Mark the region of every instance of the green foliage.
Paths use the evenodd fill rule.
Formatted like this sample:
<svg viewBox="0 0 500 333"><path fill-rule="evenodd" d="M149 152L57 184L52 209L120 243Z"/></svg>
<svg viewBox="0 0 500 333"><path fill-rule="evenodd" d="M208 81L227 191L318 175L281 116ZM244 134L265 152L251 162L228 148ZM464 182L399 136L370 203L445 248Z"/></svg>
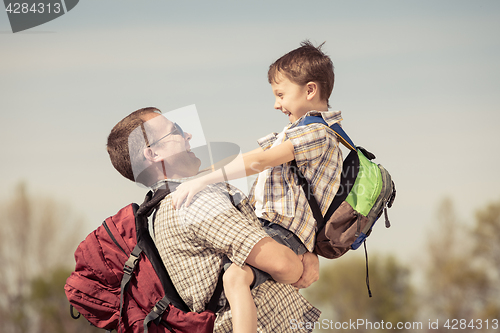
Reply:
<svg viewBox="0 0 500 333"><path fill-rule="evenodd" d="M76 332L79 326L70 327L67 319L71 320L69 313L69 305L63 290L64 283L69 274L68 269L62 271L61 267L71 267L73 263L73 252L82 237L79 232L81 220L74 217L66 206L46 197L34 197L29 195L25 184L21 183L17 186L11 199L5 203L0 203L0 226L0 263L0 329L1 333L48 332Z"/></svg>
<svg viewBox="0 0 500 333"><path fill-rule="evenodd" d="M411 271L407 266L409 262L402 264L390 256L371 255L369 259L369 275L373 297L369 299L365 285L365 259L357 253L349 253L339 259L322 261L320 280L304 291L304 295L316 306L324 312L320 320L325 318L334 322L348 322L360 319L373 322L386 322L423 323L419 329L412 328L407 331L415 331L426 329L430 321L439 320L443 325L447 319L467 320L491 320L500 318L500 202L489 205L477 212L475 223L469 225L460 221L456 214L452 200L446 199L439 204L436 221L421 254L422 262L411 262ZM412 285L409 280L417 276L418 285ZM449 331L441 326L433 332ZM360 326L357 331L373 331ZM484 326L482 331L489 332Z"/></svg>
<svg viewBox="0 0 500 333"><path fill-rule="evenodd" d="M489 205L476 213L476 220L477 222L473 231L476 241L475 252L473 253L486 259L488 267L492 272L498 274L500 271L500 201Z"/></svg>
<svg viewBox="0 0 500 333"><path fill-rule="evenodd" d="M73 333L81 332L86 333L97 332L102 333L103 330L90 326L88 322L82 317L77 320L71 318L69 310L69 303L66 298L64 290L64 286L67 278L70 274L71 270L61 267L56 269L48 276L39 277L33 280L31 284L32 289L31 300L31 304L39 311L40 317L39 327L42 327L44 332L59 333Z"/></svg>
<svg viewBox="0 0 500 333"><path fill-rule="evenodd" d="M410 271L399 263L392 257L370 256L369 261L369 272L370 284L373 294L372 299L368 295L366 283L365 259L352 255L347 255L343 257L329 262L322 266L319 280L304 292L306 297L315 305L325 311L321 318L331 320L335 322L346 322L362 319L374 322L393 322L393 323L410 321L414 319L416 306L413 288L410 283ZM362 327L359 331L363 331Z"/></svg>
<svg viewBox="0 0 500 333"><path fill-rule="evenodd" d="M500 203L488 207L478 213L473 231L460 221L457 217L451 200L447 199L440 204L437 216L438 217L434 232L429 238L428 247L429 249L425 266L426 278L421 300L430 316L444 321L448 319L498 319L500 315L499 288L500 282L498 274L491 274L498 271L498 245L500 241Z"/></svg>

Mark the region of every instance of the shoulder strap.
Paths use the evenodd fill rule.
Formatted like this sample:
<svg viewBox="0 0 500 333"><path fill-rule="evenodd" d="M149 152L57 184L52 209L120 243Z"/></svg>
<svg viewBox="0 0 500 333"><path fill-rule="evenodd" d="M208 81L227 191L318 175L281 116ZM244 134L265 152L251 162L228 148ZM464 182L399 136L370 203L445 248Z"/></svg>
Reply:
<svg viewBox="0 0 500 333"><path fill-rule="evenodd" d="M319 205L312 192L309 184L307 180L298 167L295 160L291 161L292 169L297 176L299 185L303 188L305 194L312 212L313 216L317 223L317 231L321 230L325 224L325 219L322 214ZM330 127L335 133L342 144L352 151L356 151L356 147L353 142L337 122L328 127ZM306 116L300 123L300 125L306 125L314 123L320 123L326 126L329 126L324 119L320 116Z"/></svg>
<svg viewBox="0 0 500 333"><path fill-rule="evenodd" d="M120 304L119 313L118 328L118 332L121 332L121 321L123 313L124 297L125 292L128 288L129 283L132 277L135 267L140 259L140 255L142 252L142 250L138 244L137 244L130 255L124 266L124 274L121 281Z"/></svg>
<svg viewBox="0 0 500 333"><path fill-rule="evenodd" d="M217 312L219 300L223 290L223 275L224 271L223 269L219 275L219 276L217 284L213 294L209 302L206 306L206 310L210 310L214 312L214 313Z"/></svg>
<svg viewBox="0 0 500 333"><path fill-rule="evenodd" d="M154 193L151 191L147 193L144 201L139 208L136 215L136 222L138 245L142 247L144 252L153 266L164 288L165 296L157 303L146 317L143 323L144 333L148 333L148 326L150 322L154 322L158 325L164 313L170 304L186 312L191 311L179 295L172 282L165 267L154 242L149 234L148 221L147 219L152 213L161 201L180 184L167 182L165 189L159 189ZM207 309L215 313L223 288L222 279L223 271L221 271L215 290L209 302ZM168 323L164 322L169 331L174 332Z"/></svg>
<svg viewBox="0 0 500 333"><path fill-rule="evenodd" d="M160 189L153 194L153 191L148 192L144 201L137 211L136 218L137 237L138 243L141 247L153 266L164 288L165 298L176 307L186 312L190 311L189 309L177 292L170 278L161 258L154 242L151 238L149 231L147 218L150 216L159 203L179 185L179 183L167 182L166 189ZM222 278L223 270L221 273L216 288L207 308L215 312L222 290Z"/></svg>
<svg viewBox="0 0 500 333"><path fill-rule="evenodd" d="M341 143L347 148L351 150L356 150L356 147L353 142L338 123L335 123L330 126L329 127L334 131L338 138ZM300 125L307 125L313 123L321 123L325 125L325 126L329 126L321 116L306 116L300 123Z"/></svg>
<svg viewBox="0 0 500 333"><path fill-rule="evenodd" d="M190 311L189 309L177 292L170 277L158 251L155 244L150 235L148 225L148 218L162 199L170 193L171 189L167 187L167 189L161 189L155 192L149 191L146 196L144 201L137 210L136 217L137 243L151 263L164 289L165 295L174 306L184 311Z"/></svg>
<svg viewBox="0 0 500 333"><path fill-rule="evenodd" d="M291 160L291 170L296 174L299 184L302 188L304 192L312 212L314 218L317 222L317 230L320 230L323 226L325 222L318 203L313 194L309 184L307 180L298 167L295 160Z"/></svg>

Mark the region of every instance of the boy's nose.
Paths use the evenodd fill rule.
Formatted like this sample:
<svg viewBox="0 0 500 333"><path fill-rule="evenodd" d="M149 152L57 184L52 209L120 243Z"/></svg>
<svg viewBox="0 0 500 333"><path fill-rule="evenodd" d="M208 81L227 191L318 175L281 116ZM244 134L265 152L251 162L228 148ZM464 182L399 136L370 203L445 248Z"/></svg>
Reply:
<svg viewBox="0 0 500 333"><path fill-rule="evenodd" d="M280 105L279 101L275 101L274 108L278 110L281 110L281 103Z"/></svg>

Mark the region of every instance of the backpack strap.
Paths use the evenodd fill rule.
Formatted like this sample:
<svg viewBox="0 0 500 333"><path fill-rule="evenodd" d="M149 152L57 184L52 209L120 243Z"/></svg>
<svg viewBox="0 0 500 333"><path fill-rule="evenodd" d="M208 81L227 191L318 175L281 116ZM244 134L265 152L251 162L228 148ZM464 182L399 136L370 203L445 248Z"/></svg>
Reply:
<svg viewBox="0 0 500 333"><path fill-rule="evenodd" d="M145 318L143 323L144 333L148 333L148 328L150 323L153 322L158 326L161 324L165 326L169 331L175 333L176 331L169 325L167 321L161 320L164 313L168 308L170 303L169 297L165 296L159 301L158 301L149 314ZM206 310L209 310L215 313L217 309L219 300L223 289L223 282L222 278L223 274L223 270L219 276L217 284L214 292L209 302L206 307Z"/></svg>
<svg viewBox="0 0 500 333"><path fill-rule="evenodd" d="M163 287L165 295L174 306L186 312L190 311L189 307L188 307L179 295L175 288L153 240L149 232L148 222L148 218L153 212L159 203L179 185L178 183L168 182L167 183L166 189L160 189L155 192L149 191L146 196L144 201L137 210L136 217L136 221L137 243L141 248L153 267Z"/></svg>
<svg viewBox="0 0 500 333"><path fill-rule="evenodd" d="M164 313L170 304L185 312L190 312L189 308L179 295L169 275L153 240L150 235L148 225L148 218L153 212L161 201L177 187L180 183L166 182L166 188L159 189L155 192L150 191L147 193L144 201L137 210L136 217L137 245L150 261L162 284L164 290L165 296L157 303L146 317L143 324L144 330L147 333L149 324L154 321L158 326ZM207 309L215 312L223 289L222 279L223 271L220 274L215 290L207 306ZM167 329L173 332L173 329L165 322ZM132 259L132 255L128 262Z"/></svg>
<svg viewBox="0 0 500 333"><path fill-rule="evenodd" d="M120 303L118 327L120 330L123 311L124 294L128 288L129 283L131 279L136 266L140 259L140 254L141 256L142 250L137 243L130 255L123 268L124 274L121 281Z"/></svg>
<svg viewBox="0 0 500 333"><path fill-rule="evenodd" d="M298 125L306 125L314 123L321 123L333 130L337 136L340 142L347 148L351 150L356 151L356 147L353 142L338 123L334 123L330 127L323 118L320 115L316 116L306 116Z"/></svg>
<svg viewBox="0 0 500 333"><path fill-rule="evenodd" d="M304 190L305 194L314 217L317 222L317 231L321 230L326 225L326 219L330 217L347 195L348 190L343 196L336 195L329 208L324 218L322 215L319 206L314 196L311 192L309 184L307 180L297 166L296 161L292 161L293 170L297 175L299 183ZM357 159L357 153L358 149L370 160L374 159L376 156L361 147L356 147L353 142L337 122L329 126L335 133L339 141L347 148L351 150L350 155ZM307 125L313 123L321 123L328 127L328 125L321 116L306 116L298 125ZM363 241L365 253L366 273L366 281L369 297L372 297L372 293L370 288L368 266L368 256L366 246L366 239ZM350 159L349 155L347 159Z"/></svg>
<svg viewBox="0 0 500 333"><path fill-rule="evenodd" d="M169 300L167 296L166 296L156 303L156 304L151 311L146 317L143 323L144 333L148 333L148 327L150 322L155 322L158 327L159 323L163 314L167 309L170 303L171 303ZM165 321L166 328L171 332L175 332L171 326L167 323Z"/></svg>
<svg viewBox="0 0 500 333"><path fill-rule="evenodd" d="M219 275L219 276L217 284L213 294L209 302L206 306L206 310L211 310L209 311L217 312L218 307L218 303L223 290L223 275L224 271L223 269Z"/></svg>
<svg viewBox="0 0 500 333"><path fill-rule="evenodd" d="M317 230L320 230L324 226L325 222L318 203L314 196L310 187L309 183L298 167L295 160L291 160L291 170L297 175L298 183L302 188L311 209L314 218L317 222Z"/></svg>
<svg viewBox="0 0 500 333"><path fill-rule="evenodd" d="M326 222L322 214L318 203L314 196L309 183L298 167L295 160L291 160L291 164L293 172L297 175L299 185L301 186L305 194L313 215L313 216L317 222L317 231L321 230L324 226ZM308 125L314 123L320 123L332 129L335 133L342 144L352 151L356 151L356 147L353 142L337 122L330 126L329 126L321 116L306 116L298 125Z"/></svg>

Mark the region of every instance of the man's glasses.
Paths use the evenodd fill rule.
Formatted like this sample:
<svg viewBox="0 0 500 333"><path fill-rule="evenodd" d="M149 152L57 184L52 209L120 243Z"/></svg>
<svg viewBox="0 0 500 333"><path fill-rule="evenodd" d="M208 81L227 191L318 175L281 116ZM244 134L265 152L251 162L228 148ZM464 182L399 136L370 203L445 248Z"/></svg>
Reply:
<svg viewBox="0 0 500 333"><path fill-rule="evenodd" d="M172 123L174 124L174 130L157 140L147 146L148 148L152 146L162 140L168 136L172 134L178 134L182 136L183 137L185 136L184 132L180 126L176 123Z"/></svg>

